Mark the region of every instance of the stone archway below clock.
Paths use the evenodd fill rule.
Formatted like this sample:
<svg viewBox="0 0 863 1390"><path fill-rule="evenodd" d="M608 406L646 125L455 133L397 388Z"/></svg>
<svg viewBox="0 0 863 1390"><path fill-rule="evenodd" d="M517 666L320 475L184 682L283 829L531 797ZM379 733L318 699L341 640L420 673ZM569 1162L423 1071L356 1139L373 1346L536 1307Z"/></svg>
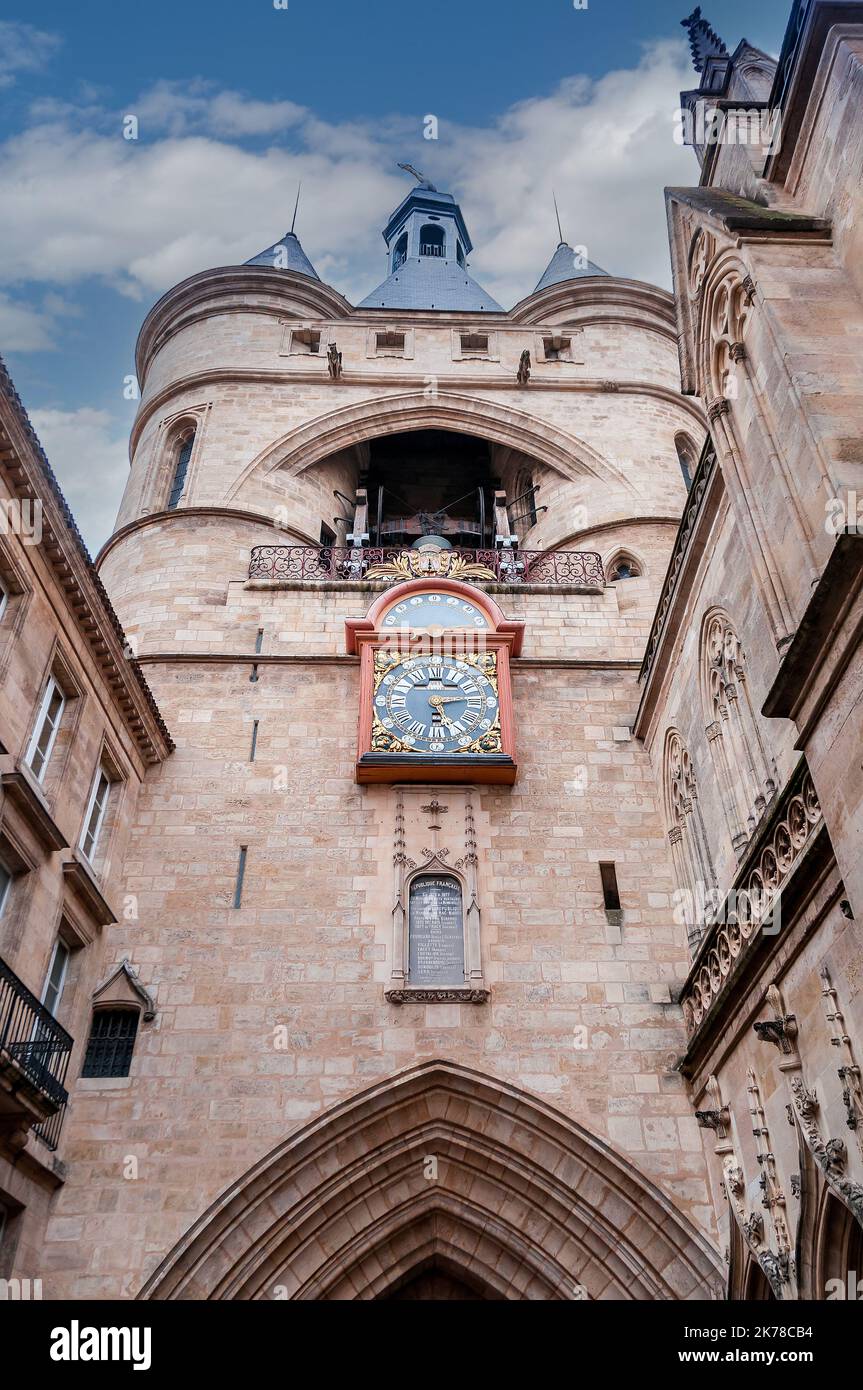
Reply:
<svg viewBox="0 0 863 1390"><path fill-rule="evenodd" d="M437 1287L439 1296L534 1300L711 1298L723 1282L717 1255L671 1203L627 1162L561 1113L507 1083L449 1062L430 1061L411 1068L332 1109L263 1159L210 1207L158 1268L139 1298L209 1300L363 1300L396 1297L411 1286Z"/></svg>

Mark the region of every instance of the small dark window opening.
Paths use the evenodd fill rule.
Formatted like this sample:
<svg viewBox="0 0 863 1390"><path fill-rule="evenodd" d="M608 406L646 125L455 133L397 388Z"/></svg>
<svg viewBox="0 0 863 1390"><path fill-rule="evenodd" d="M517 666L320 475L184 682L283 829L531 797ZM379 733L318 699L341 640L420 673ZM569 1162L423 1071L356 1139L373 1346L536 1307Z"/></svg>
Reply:
<svg viewBox="0 0 863 1390"><path fill-rule="evenodd" d="M320 355L321 331L308 328L301 328L292 330L290 350L291 354L308 355Z"/></svg>
<svg viewBox="0 0 863 1390"><path fill-rule="evenodd" d="M376 352L391 355L404 354L405 346L405 334L392 331L385 331L376 334Z"/></svg>
<svg viewBox="0 0 863 1390"><path fill-rule="evenodd" d="M249 759L250 763L255 761L259 724L258 719L253 721L251 740Z"/></svg>
<svg viewBox="0 0 863 1390"><path fill-rule="evenodd" d="M461 349L463 354L487 354L489 350L489 342L488 335L476 333L463 333L460 335Z"/></svg>
<svg viewBox="0 0 863 1390"><path fill-rule="evenodd" d="M544 357L546 361L572 361L571 338L558 335L543 338Z"/></svg>
<svg viewBox="0 0 863 1390"><path fill-rule="evenodd" d="M239 909L242 904L242 897L247 855L247 846L240 847L233 905L235 909Z"/></svg>
<svg viewBox="0 0 863 1390"><path fill-rule="evenodd" d="M393 253L392 264L392 272L397 271L404 263L407 258L408 242L408 236L406 232L401 235L396 243Z"/></svg>
<svg viewBox="0 0 863 1390"><path fill-rule="evenodd" d="M631 557L623 555L611 566L608 577L610 582L615 582L640 577L641 573L640 567Z"/></svg>
<svg viewBox="0 0 863 1390"><path fill-rule="evenodd" d="M465 264L465 258L463 248L459 240L456 244L456 257L458 265L464 268Z"/></svg>
<svg viewBox="0 0 863 1390"><path fill-rule="evenodd" d="M443 227L426 224L420 230L420 256L445 257L445 235Z"/></svg>
<svg viewBox="0 0 863 1390"><path fill-rule="evenodd" d="M605 911L619 911L621 907L615 864L611 862L599 863L604 902Z"/></svg>
<svg viewBox="0 0 863 1390"><path fill-rule="evenodd" d="M94 1014L82 1070L82 1077L121 1077L129 1074L139 1019L138 1011L132 1009L98 1009Z"/></svg>
<svg viewBox="0 0 863 1390"><path fill-rule="evenodd" d="M680 432L675 437L675 445L681 471L687 490L691 488L693 476L698 462L698 458L694 443L687 434Z"/></svg>
<svg viewBox="0 0 863 1390"><path fill-rule="evenodd" d="M167 509L176 509L183 493L184 488L195 437L194 430L182 440L179 448Z"/></svg>

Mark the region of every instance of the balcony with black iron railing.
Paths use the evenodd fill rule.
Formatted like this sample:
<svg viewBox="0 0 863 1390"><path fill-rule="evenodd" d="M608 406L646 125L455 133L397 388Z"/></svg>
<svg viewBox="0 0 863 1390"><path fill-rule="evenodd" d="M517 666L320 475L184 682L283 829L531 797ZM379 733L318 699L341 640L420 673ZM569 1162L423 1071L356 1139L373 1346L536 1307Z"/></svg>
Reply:
<svg viewBox="0 0 863 1390"><path fill-rule="evenodd" d="M52 1015L29 990L5 962L0 958L0 1122L18 1129L29 1127L50 1150L56 1149L68 1099L65 1082L73 1040Z"/></svg>
<svg viewBox="0 0 863 1390"><path fill-rule="evenodd" d="M430 555L426 552L402 547L319 547L295 545L263 545L252 548L248 579L293 582L397 581L417 577L463 577L473 583L512 585L564 586L587 590L602 590L606 582L600 553L590 551L527 551L515 549L471 549L456 547Z"/></svg>

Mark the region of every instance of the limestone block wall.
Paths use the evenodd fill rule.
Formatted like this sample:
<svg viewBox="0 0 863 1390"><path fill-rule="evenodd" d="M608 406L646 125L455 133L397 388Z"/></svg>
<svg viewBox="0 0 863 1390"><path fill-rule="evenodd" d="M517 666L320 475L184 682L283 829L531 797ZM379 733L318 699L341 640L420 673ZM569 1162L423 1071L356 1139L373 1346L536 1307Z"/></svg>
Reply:
<svg viewBox="0 0 863 1390"><path fill-rule="evenodd" d="M513 676L521 771L516 787L477 791L483 962L492 997L487 1005L391 1005L383 998L392 958L392 792L353 781L359 672L355 664L321 661L263 665L251 684L248 664L202 660L146 667L179 745L173 757L148 779L129 849L126 888L137 896L140 917L111 930L111 956L131 954L158 1003L158 1019L142 1028L128 1084L80 1083L70 1124L70 1177L56 1207L43 1257L53 1295L101 1297L132 1293L208 1203L255 1160L309 1118L421 1057L445 1056L514 1081L573 1115L628 1156L708 1233L712 1228L702 1145L675 1063L684 1043L679 1010L670 992L686 971L686 946L668 911L673 884L653 769L626 729L638 696L634 676L616 671L525 666ZM624 915L619 930L605 918L598 861L616 862ZM248 846L242 907L232 907L240 845ZM256 760L249 762L251 718L260 720ZM136 1181L122 1177L129 1153L139 1161Z"/></svg>

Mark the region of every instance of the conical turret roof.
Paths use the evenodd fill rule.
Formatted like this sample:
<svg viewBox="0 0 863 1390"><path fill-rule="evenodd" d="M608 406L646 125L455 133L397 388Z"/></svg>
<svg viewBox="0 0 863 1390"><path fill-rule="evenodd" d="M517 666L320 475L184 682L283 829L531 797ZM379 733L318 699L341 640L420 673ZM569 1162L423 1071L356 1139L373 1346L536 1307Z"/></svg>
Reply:
<svg viewBox="0 0 863 1390"><path fill-rule="evenodd" d="M552 285L570 280L594 276L608 276L608 272L583 256L580 249L577 253L572 246L562 241L558 246L547 267L535 288L534 294Z"/></svg>
<svg viewBox="0 0 863 1390"><path fill-rule="evenodd" d="M296 234L288 231L280 240L245 263L251 266L264 266L284 270L289 270L319 280L320 278L306 255Z"/></svg>

